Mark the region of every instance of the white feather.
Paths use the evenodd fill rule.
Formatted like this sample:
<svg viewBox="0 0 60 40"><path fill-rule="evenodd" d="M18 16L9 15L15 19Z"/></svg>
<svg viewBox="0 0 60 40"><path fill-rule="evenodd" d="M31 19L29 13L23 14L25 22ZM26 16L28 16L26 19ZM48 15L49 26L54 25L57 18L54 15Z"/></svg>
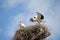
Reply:
<svg viewBox="0 0 60 40"><path fill-rule="evenodd" d="M21 22L21 20L19 25L20 29L22 29L26 26Z"/></svg>

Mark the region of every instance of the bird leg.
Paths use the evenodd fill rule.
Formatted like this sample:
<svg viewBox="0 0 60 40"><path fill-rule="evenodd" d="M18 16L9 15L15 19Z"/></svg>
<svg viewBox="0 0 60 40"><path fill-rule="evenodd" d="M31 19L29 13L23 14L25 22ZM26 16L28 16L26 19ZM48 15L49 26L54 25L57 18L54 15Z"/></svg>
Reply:
<svg viewBox="0 0 60 40"><path fill-rule="evenodd" d="M38 22L38 25L40 25L40 22Z"/></svg>

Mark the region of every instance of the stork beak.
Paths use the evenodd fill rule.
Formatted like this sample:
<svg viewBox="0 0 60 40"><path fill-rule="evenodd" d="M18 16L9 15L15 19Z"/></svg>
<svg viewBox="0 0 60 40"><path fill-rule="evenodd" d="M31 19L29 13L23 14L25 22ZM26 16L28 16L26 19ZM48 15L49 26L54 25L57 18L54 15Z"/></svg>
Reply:
<svg viewBox="0 0 60 40"><path fill-rule="evenodd" d="M31 17L30 21L34 22L32 18Z"/></svg>

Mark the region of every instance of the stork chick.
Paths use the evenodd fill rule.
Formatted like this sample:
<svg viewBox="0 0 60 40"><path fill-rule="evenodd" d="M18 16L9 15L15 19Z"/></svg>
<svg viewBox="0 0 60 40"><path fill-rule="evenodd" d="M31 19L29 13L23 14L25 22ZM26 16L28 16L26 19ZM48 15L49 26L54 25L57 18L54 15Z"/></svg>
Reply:
<svg viewBox="0 0 60 40"><path fill-rule="evenodd" d="M41 22L45 22L44 17L44 15L40 14L42 13L36 12L37 14L37 16L34 16L31 18L30 19L31 22L38 22L39 25Z"/></svg>
<svg viewBox="0 0 60 40"><path fill-rule="evenodd" d="M26 28L25 27L25 26L20 20L20 24L19 25L20 29Z"/></svg>

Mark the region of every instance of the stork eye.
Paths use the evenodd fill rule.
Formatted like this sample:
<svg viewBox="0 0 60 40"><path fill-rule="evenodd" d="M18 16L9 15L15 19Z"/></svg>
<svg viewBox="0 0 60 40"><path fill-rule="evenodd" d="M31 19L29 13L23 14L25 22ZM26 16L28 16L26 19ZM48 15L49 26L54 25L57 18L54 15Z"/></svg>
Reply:
<svg viewBox="0 0 60 40"><path fill-rule="evenodd" d="M35 16L34 18L36 18Z"/></svg>

